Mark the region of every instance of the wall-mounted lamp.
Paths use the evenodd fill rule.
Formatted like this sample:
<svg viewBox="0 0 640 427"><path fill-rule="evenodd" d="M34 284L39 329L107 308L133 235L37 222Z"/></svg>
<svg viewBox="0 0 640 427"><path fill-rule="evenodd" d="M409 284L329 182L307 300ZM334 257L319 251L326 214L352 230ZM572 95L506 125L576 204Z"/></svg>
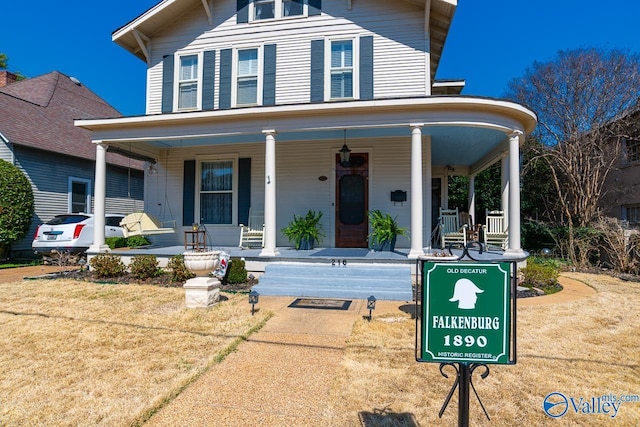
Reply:
<svg viewBox="0 0 640 427"><path fill-rule="evenodd" d="M155 160L154 162L148 162L145 164L145 168L148 174L151 175L155 175L157 172L157 168Z"/></svg>
<svg viewBox="0 0 640 427"><path fill-rule="evenodd" d="M349 166L349 163L351 150L347 147L346 142L346 128L344 131L343 145L341 149L340 148L340 153L341 165L345 167Z"/></svg>
<svg viewBox="0 0 640 427"><path fill-rule="evenodd" d="M376 305L376 300L375 296L371 295L367 300L367 309L369 309L369 319L367 320L371 321L372 317L372 310L374 310Z"/></svg>
<svg viewBox="0 0 640 427"><path fill-rule="evenodd" d="M257 291L253 290L249 293L249 302L252 306L251 312L253 317L255 310L255 304L257 304L259 300L259 294Z"/></svg>

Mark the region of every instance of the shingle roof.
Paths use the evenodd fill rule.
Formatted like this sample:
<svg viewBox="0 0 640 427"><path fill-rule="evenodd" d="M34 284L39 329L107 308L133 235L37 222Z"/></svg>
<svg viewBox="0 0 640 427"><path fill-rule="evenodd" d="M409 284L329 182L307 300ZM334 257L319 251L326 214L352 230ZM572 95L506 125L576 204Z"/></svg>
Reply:
<svg viewBox="0 0 640 427"><path fill-rule="evenodd" d="M109 118L122 116L119 112L85 86L78 83L60 72L55 71L41 76L16 82L0 88L0 131L12 144L35 148L81 158L95 160L95 146L91 141L91 131L74 126L74 119ZM138 169L142 169L142 163L113 153L107 153L107 163Z"/></svg>

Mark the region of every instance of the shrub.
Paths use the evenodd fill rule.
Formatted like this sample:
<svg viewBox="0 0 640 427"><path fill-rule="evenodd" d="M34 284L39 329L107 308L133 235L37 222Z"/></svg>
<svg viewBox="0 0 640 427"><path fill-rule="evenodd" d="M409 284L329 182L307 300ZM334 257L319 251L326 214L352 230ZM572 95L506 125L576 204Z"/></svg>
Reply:
<svg viewBox="0 0 640 427"><path fill-rule="evenodd" d="M132 258L129 269L133 277L140 280L144 280L160 276L162 274L162 270L158 266L159 263L155 255L137 255Z"/></svg>
<svg viewBox="0 0 640 427"><path fill-rule="evenodd" d="M247 282L247 277L248 273L245 267L245 261L239 258L235 258L231 260L227 279L227 283L232 284L241 284Z"/></svg>
<svg viewBox="0 0 640 427"><path fill-rule="evenodd" d="M554 287L558 284L559 268L551 262L547 261L541 261L535 258L530 258L527 263L527 266L520 270L524 277L522 285L527 286L531 286L539 288Z"/></svg>
<svg viewBox="0 0 640 427"><path fill-rule="evenodd" d="M28 231L31 224L34 211L34 198L31 185L25 175L14 165L4 160L0 160L0 255L3 251L3 248L7 248L10 244L23 238Z"/></svg>
<svg viewBox="0 0 640 427"><path fill-rule="evenodd" d="M105 239L105 243L109 246L110 249L114 249L118 248L127 247L127 239L123 237L109 237Z"/></svg>
<svg viewBox="0 0 640 427"><path fill-rule="evenodd" d="M131 247L136 247L145 246L150 244L149 240L146 237L142 236L133 236L126 238L126 246Z"/></svg>
<svg viewBox="0 0 640 427"><path fill-rule="evenodd" d="M126 271L126 268L120 257L113 254L103 253L95 256L90 260L90 265L96 276L100 278L108 278L120 276Z"/></svg>
<svg viewBox="0 0 640 427"><path fill-rule="evenodd" d="M186 268L183 255L176 255L171 257L166 268L170 270L171 280L173 282L184 282L189 279L195 277L195 274Z"/></svg>

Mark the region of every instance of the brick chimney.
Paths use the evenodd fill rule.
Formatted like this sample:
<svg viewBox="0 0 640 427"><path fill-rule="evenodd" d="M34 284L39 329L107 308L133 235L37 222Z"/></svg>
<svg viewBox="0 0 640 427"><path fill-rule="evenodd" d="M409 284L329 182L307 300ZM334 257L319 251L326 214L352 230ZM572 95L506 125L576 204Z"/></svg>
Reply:
<svg viewBox="0 0 640 427"><path fill-rule="evenodd" d="M17 75L8 71L4 70L0 70L0 87L3 87L8 85L17 81Z"/></svg>

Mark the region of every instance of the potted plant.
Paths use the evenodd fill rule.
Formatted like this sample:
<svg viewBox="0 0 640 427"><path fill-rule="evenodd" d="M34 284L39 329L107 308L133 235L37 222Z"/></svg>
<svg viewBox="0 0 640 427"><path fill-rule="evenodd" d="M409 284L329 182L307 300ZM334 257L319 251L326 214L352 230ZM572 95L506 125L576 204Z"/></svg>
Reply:
<svg viewBox="0 0 640 427"><path fill-rule="evenodd" d="M293 220L284 228L282 230L283 235L287 237L290 242L294 243L296 250L306 250L313 249L315 243L320 242L322 237L324 236L320 222L323 214L319 211L309 210L305 216L299 216L294 214Z"/></svg>
<svg viewBox="0 0 640 427"><path fill-rule="evenodd" d="M398 226L397 217L391 217L388 213L384 214L379 210L373 210L368 213L371 226L370 242L371 248L377 251L394 251L395 247L396 239L398 235L404 236L408 235L406 229Z"/></svg>

